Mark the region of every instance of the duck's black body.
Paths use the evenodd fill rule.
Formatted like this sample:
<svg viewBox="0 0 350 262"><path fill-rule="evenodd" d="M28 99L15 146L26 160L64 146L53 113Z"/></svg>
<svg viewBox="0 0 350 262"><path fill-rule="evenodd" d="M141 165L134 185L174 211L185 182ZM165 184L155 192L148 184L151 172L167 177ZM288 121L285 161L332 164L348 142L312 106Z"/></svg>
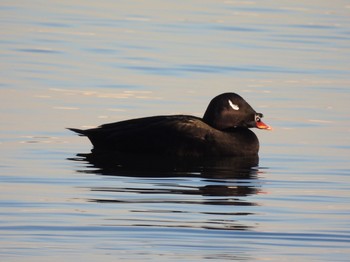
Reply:
<svg viewBox="0 0 350 262"><path fill-rule="evenodd" d="M130 120L104 125L98 128L85 130L70 129L88 137L94 146L94 151L115 151L128 153L149 154L175 155L182 156L211 156L250 155L258 153L259 143L255 134L247 128L232 128L231 130L221 131L214 128L205 123L199 118L191 116L179 115L171 116L157 116Z"/></svg>
<svg viewBox="0 0 350 262"><path fill-rule="evenodd" d="M233 93L225 93L214 98L209 105L203 119L198 117L183 115L157 116L128 120L114 123L106 124L96 128L86 130L70 129L75 132L88 137L94 146L93 152L104 152L108 151L121 153L134 154L147 154L177 156L192 156L196 157L207 156L244 156L257 155L259 148L259 142L255 134L247 128L252 127L257 127L267 129L271 128L260 121L262 114L257 113L239 96Z"/></svg>

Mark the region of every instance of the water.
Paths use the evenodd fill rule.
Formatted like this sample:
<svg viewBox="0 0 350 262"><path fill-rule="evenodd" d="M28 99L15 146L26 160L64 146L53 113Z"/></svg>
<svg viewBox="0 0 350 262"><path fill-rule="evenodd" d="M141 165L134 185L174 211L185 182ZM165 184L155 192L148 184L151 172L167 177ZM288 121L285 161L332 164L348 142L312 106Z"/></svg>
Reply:
<svg viewBox="0 0 350 262"><path fill-rule="evenodd" d="M349 86L350 6L347 1L185 1L179 2L154 0L145 2L133 1L29 1L4 2L0 4L1 33L0 132L1 159L0 164L1 193L0 258L5 261L57 261L79 259L87 261L112 261L125 259L131 261L200 261L204 260L271 261L348 261L350 244L349 210L350 168L349 159L350 143ZM165 162L160 159L130 159L120 167L119 162L92 159L87 155L92 147L87 139L76 136L64 127L86 128L104 123L151 115L184 113L201 116L211 98L227 90L239 93L257 110L264 113L266 123L275 127L273 132L256 131L261 143L259 164L235 159L221 159L201 163Z"/></svg>

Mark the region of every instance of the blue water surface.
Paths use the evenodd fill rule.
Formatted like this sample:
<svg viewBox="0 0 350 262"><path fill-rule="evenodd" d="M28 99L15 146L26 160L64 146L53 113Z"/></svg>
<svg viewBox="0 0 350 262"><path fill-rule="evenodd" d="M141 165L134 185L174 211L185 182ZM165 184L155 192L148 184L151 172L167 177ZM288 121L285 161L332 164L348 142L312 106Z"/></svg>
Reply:
<svg viewBox="0 0 350 262"><path fill-rule="evenodd" d="M350 253L350 194L350 117L349 113L350 85L350 29L349 2L340 0L311 2L281 1L147 1L51 1L10 2L0 4L1 37L0 128L1 243L0 256L2 261L70 261L77 259L88 261L201 261L206 260L267 261L348 261ZM125 162L110 158L91 159L89 141L68 131L66 127L87 128L110 122L153 115L184 114L202 116L211 98L223 92L235 92L241 95L258 111L265 113L264 121L275 128L272 132L255 130L261 145L259 160L218 159L214 161L196 162L175 160L168 162L161 158L129 159Z"/></svg>

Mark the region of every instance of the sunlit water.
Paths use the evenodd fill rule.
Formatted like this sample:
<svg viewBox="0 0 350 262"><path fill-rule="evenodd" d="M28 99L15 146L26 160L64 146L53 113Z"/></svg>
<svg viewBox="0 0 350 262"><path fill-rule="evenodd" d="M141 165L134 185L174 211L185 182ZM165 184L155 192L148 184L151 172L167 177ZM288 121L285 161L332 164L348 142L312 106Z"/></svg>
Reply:
<svg viewBox="0 0 350 262"><path fill-rule="evenodd" d="M350 163L350 116L349 112L350 88L350 3L346 1L155 1L16 1L0 4L1 37L0 132L1 226L0 255L1 261L109 261L125 260L134 261L200 261L204 260L273 261L348 261L350 256ZM239 92L257 111L265 113L264 121L274 127L273 133L254 130L261 141L260 160L217 159L200 162L148 158L128 160L122 163L117 160L91 158L89 141L68 131L65 127L87 128L104 123L151 115L183 113L201 116L211 98L226 91Z"/></svg>

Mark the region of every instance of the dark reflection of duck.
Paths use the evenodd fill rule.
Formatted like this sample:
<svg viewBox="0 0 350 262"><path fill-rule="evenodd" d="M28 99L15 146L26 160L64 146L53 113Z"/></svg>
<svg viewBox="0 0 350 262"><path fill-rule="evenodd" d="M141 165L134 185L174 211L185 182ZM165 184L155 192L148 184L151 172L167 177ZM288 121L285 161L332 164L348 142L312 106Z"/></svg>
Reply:
<svg viewBox="0 0 350 262"><path fill-rule="evenodd" d="M183 158L181 159L163 156L164 157L125 155L111 156L107 153L103 154L88 153L90 154L78 154L76 158L72 158L71 160L89 163L88 167L80 172L89 173L94 173L98 175L152 178L200 177L209 183L201 187L187 188L178 188L169 190L168 193L177 194L181 194L211 196L246 196L258 193L260 189L256 187L254 183L257 179L257 174L258 156L248 157L204 158ZM157 190L150 188L139 192L142 193L152 193L157 194ZM214 181L215 185L210 184ZM234 185L231 184L234 180ZM234 205L234 202L229 203Z"/></svg>
<svg viewBox="0 0 350 262"><path fill-rule="evenodd" d="M69 129L81 135L88 137L94 146L93 152L113 152L137 154L147 154L177 156L193 156L197 157L210 156L250 156L258 154L259 146L259 142L256 136L249 128L255 127L269 130L272 128L260 121L263 115L257 112L241 97L234 93L224 93L212 99L203 117L203 118L185 115L159 116L150 117L128 120L114 123L106 124L96 128L85 130L71 128Z"/></svg>
<svg viewBox="0 0 350 262"><path fill-rule="evenodd" d="M150 155L121 154L117 153L112 155L107 152L96 152L85 154L78 154L76 158L70 159L78 161L87 161L95 167L99 169L100 174L107 175L116 175L120 176L124 171L130 175L136 177L144 177L155 176L153 177L183 176L185 172L189 176L198 176L199 172L201 177L226 178L249 178L252 172L254 172L259 163L259 159L257 155L246 157L205 157L201 158L195 157L178 157Z"/></svg>
<svg viewBox="0 0 350 262"><path fill-rule="evenodd" d="M109 153L103 154L88 153L90 154L80 154L70 160L81 162L78 172L107 176L119 177L117 180L107 180L101 184L90 186L91 194L87 201L102 204L114 204L126 209L125 217L116 217L113 225L125 224L130 226L191 228L237 230L250 230L256 226L244 223L240 220L240 216L250 216L255 214L254 206L258 205L250 196L258 194L261 190L261 185L258 179L258 157L196 158L186 158L151 156L120 155L111 157ZM187 216L193 217L188 221ZM244 206L243 210L238 206ZM144 215L136 215L140 212Z"/></svg>

